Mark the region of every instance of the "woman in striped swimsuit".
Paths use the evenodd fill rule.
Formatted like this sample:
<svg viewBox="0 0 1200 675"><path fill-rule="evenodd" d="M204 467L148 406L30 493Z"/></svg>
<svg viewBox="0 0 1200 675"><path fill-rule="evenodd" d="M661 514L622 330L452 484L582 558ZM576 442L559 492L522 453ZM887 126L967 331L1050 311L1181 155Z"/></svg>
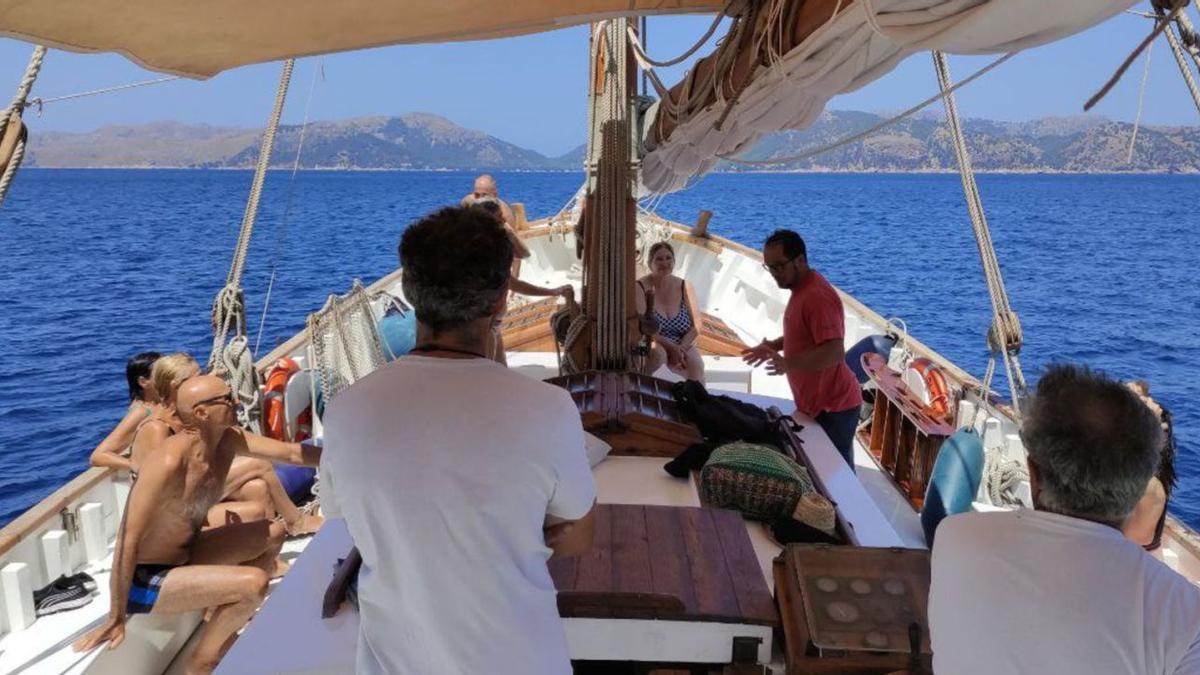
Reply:
<svg viewBox="0 0 1200 675"><path fill-rule="evenodd" d="M696 341L699 334L696 322L700 315L694 289L690 283L674 275L675 256L673 247L663 240L651 246L648 255L650 273L637 281L639 292L636 296L639 315L646 312L647 296L660 326L643 372L651 375L665 364L672 371L690 380L704 381L704 366Z"/></svg>

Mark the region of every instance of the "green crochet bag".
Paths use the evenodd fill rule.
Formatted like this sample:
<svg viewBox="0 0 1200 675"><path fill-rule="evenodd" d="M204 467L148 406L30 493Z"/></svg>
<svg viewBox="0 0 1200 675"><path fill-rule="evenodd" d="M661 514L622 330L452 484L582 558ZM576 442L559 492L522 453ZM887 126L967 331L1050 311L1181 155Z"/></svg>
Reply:
<svg viewBox="0 0 1200 675"><path fill-rule="evenodd" d="M771 446L741 442L734 442L716 448L701 471L700 500L704 505L741 511L748 519L769 520L791 515L802 495L814 490L812 481L806 469Z"/></svg>

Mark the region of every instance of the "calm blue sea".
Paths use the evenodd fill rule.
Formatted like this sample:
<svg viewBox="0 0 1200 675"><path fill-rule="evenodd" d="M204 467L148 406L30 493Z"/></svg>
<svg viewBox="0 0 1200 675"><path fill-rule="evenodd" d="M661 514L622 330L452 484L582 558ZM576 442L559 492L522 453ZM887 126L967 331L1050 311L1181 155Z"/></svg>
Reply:
<svg viewBox="0 0 1200 675"><path fill-rule="evenodd" d="M134 352L188 350L206 359L210 337L209 316L212 297L224 281L252 175L242 171L23 170L0 214L0 526L84 469L88 455L126 410L123 361ZM1170 509L1194 526L1200 526L1200 373L1187 356L1200 354L1200 285L1195 280L1200 248L1200 178L1180 176L984 175L979 182L1010 293L1025 329L1024 365L1032 379L1050 361L1082 361L1124 378L1147 378L1155 395L1177 415L1181 485ZM659 207L661 215L689 223L703 207L715 213L711 230L755 248L776 227L795 227L807 238L811 260L827 277L883 314L903 317L915 335L978 376L987 364L984 337L991 315L958 179L955 175L758 175L711 175L684 193L668 196ZM472 175L452 172L307 172L270 174L245 279L252 335L257 331L272 268L277 276L262 336L262 351L302 329L306 315L358 277L368 283L395 268L398 233L413 219L468 192ZM525 203L532 218L555 212L572 196L582 176L568 173L497 174L504 198Z"/></svg>

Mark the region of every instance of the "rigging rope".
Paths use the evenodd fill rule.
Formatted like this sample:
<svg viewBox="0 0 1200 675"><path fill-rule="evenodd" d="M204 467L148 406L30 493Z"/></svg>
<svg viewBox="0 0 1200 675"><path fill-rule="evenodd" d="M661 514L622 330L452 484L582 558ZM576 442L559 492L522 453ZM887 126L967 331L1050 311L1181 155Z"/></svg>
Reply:
<svg viewBox="0 0 1200 675"><path fill-rule="evenodd" d="M238 411L239 423L256 432L259 428L259 421L253 413L257 411L260 401L257 376L245 329L246 320L244 294L240 284L260 199L294 64L294 58L284 62L271 115L264 133L255 174L226 283L214 300L212 312L213 345L208 364L210 370L220 367L227 371L232 389L238 393L239 402ZM234 336L229 339L231 330Z"/></svg>
<svg viewBox="0 0 1200 675"><path fill-rule="evenodd" d="M934 51L932 55L945 108L947 125L950 131L976 242L992 307L993 321L987 337L993 355L1000 355L1004 362L1012 395L1012 406L1019 420L1020 402L1026 392L1026 382L1018 359L1023 337L1018 317L1011 307L990 233L956 106L947 60L942 52Z"/></svg>
<svg viewBox="0 0 1200 675"><path fill-rule="evenodd" d="M658 61L650 57L636 37L632 40L633 50L639 61L654 67L670 67L683 62L706 44L715 32L725 17L724 12L717 12L711 24L703 36L682 54L666 61ZM649 71L648 67L643 64L643 69ZM633 33L633 29L631 25L628 32Z"/></svg>
<svg viewBox="0 0 1200 675"><path fill-rule="evenodd" d="M310 107L318 77L323 75L323 65L324 59L322 56L319 66L313 70L313 74L305 104L303 119L299 134L298 142L287 190L284 213L279 225L282 241L278 236L272 258L271 272L253 353L256 357L259 349L276 277L278 260L282 251L286 251L286 241L287 227L294 200L294 186L304 145L309 118Z"/></svg>
<svg viewBox="0 0 1200 675"><path fill-rule="evenodd" d="M1126 58L1100 90L1085 103L1083 108L1086 113L1109 93L1136 59L1153 41L1160 33L1164 31L1175 18L1179 16L1183 8L1189 0L1176 0L1169 14L1164 15L1158 19L1153 29Z"/></svg>
<svg viewBox="0 0 1200 675"><path fill-rule="evenodd" d="M160 78L110 87L50 98L35 97L24 104L24 108L37 107L39 115L45 104L114 92L129 89L153 85L181 79L180 75Z"/></svg>
<svg viewBox="0 0 1200 675"><path fill-rule="evenodd" d="M1172 28L1168 28L1165 33L1173 54L1182 76L1196 106L1199 113L1200 111L1200 91L1187 61L1179 39ZM1181 17L1186 16L1181 13Z"/></svg>
<svg viewBox="0 0 1200 675"><path fill-rule="evenodd" d="M1128 149L1126 164L1132 164L1134 153L1136 140L1143 112L1144 98L1149 75L1153 50L1153 45L1146 50L1146 56L1143 75L1140 87L1136 114Z"/></svg>
<svg viewBox="0 0 1200 675"><path fill-rule="evenodd" d="M816 149L792 156L767 160L752 160L742 159L729 155L717 155L721 158L736 164L750 166L764 166L784 164L802 161L863 139L883 129L910 117L940 99L945 100L956 91L981 77L1020 52L1009 52L977 71L970 76L947 89L924 100L910 108L865 130Z"/></svg>
<svg viewBox="0 0 1200 675"><path fill-rule="evenodd" d="M0 155L0 170L0 206L4 201L12 182L24 158L27 141L27 131L21 118L28 96L44 62L47 48L40 45L35 47L13 100L0 117Z"/></svg>
<svg viewBox="0 0 1200 675"><path fill-rule="evenodd" d="M669 89L662 81L654 70L642 47L637 35L632 26L628 26L627 32L635 59L639 62L639 67L643 70L643 74L653 85L664 105L670 104L670 96Z"/></svg>
<svg viewBox="0 0 1200 675"><path fill-rule="evenodd" d="M603 68L603 72L593 72L589 115L592 131L588 146L589 174L595 176L587 237L598 249L588 253L596 266L593 284L585 285L585 311L568 329L568 343L575 343L585 325L585 316L592 320L592 368L603 370L625 370L629 356L627 307L628 207L632 185L627 52L627 19L616 17L596 27L596 49L604 49L605 58L601 60L594 53L592 69ZM597 92L595 85L601 83L603 88Z"/></svg>
<svg viewBox="0 0 1200 675"><path fill-rule="evenodd" d="M1179 33L1179 38L1183 46L1200 68L1200 39L1186 11L1181 9L1175 19L1175 23ZM1152 2L1159 16L1164 14L1170 6L1157 2Z"/></svg>

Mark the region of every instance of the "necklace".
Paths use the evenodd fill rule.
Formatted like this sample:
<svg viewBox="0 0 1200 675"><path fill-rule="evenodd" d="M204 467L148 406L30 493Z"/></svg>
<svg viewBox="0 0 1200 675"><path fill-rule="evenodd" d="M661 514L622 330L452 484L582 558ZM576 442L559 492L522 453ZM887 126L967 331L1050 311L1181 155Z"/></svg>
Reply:
<svg viewBox="0 0 1200 675"><path fill-rule="evenodd" d="M487 358L484 354L476 351L453 348L430 343L419 345L412 348L409 352L419 352L423 353L434 352L445 352L455 354L459 354L477 358Z"/></svg>

